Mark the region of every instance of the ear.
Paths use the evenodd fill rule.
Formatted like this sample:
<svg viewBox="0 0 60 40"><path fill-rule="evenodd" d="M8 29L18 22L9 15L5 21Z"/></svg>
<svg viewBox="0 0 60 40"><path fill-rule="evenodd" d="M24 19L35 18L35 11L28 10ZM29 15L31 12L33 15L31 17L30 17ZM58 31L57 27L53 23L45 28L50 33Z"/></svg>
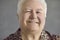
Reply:
<svg viewBox="0 0 60 40"><path fill-rule="evenodd" d="M18 19L19 19L19 14L18 13L16 14Z"/></svg>

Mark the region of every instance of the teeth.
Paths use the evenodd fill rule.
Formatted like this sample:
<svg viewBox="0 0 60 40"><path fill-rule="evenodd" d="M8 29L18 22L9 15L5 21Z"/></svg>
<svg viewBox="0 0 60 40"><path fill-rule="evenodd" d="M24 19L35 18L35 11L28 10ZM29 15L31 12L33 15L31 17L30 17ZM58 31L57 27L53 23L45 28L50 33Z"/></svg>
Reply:
<svg viewBox="0 0 60 40"><path fill-rule="evenodd" d="M39 25L39 22L35 22L38 23Z"/></svg>
<svg viewBox="0 0 60 40"><path fill-rule="evenodd" d="M27 21L30 23L32 23L32 21ZM37 23L39 24L39 22L34 22Z"/></svg>
<svg viewBox="0 0 60 40"><path fill-rule="evenodd" d="M27 21L30 23L31 23L31 21Z"/></svg>

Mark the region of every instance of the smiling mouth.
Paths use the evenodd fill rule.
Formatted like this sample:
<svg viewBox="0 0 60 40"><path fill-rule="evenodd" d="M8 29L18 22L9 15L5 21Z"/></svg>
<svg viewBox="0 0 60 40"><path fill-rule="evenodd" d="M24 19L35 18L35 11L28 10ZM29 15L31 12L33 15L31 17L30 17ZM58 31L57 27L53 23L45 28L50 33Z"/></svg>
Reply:
<svg viewBox="0 0 60 40"><path fill-rule="evenodd" d="M31 21L26 21L29 23L34 23L41 24L39 22Z"/></svg>

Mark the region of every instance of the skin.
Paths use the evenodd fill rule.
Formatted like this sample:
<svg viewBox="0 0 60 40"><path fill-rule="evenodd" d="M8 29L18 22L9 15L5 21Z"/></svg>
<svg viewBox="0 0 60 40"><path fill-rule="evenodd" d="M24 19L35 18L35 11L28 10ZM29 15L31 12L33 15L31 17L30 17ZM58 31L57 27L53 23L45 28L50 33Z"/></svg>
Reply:
<svg viewBox="0 0 60 40"><path fill-rule="evenodd" d="M38 1L32 1L28 0L30 1L25 1L22 5L21 13L19 15L18 13L19 24L21 28L21 32L22 38L24 40L39 40L39 38L44 27L45 23L46 15L45 17L46 14L45 13L44 6Z"/></svg>

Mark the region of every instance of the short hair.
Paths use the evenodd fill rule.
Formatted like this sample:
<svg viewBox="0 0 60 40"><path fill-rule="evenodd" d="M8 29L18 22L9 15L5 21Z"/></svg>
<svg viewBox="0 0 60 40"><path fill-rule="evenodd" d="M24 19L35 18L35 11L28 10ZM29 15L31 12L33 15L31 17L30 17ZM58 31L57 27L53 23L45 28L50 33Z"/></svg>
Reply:
<svg viewBox="0 0 60 40"><path fill-rule="evenodd" d="M21 11L21 9L22 3L26 1L27 0L18 0L17 11L18 15ZM47 12L47 5L45 0L37 0L41 2L39 3L41 3L44 5L45 11L45 15Z"/></svg>

